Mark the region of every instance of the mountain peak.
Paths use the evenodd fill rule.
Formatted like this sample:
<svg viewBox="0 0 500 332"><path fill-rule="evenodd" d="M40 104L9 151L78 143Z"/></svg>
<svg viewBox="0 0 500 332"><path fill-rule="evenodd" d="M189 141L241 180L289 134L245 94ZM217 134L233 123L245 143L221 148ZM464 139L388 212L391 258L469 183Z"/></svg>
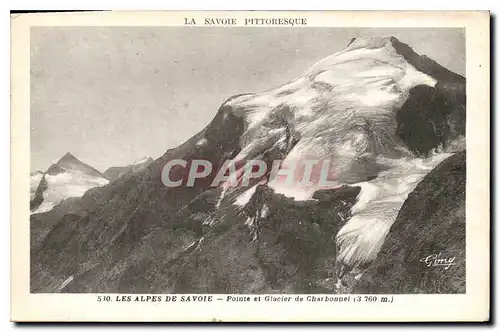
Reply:
<svg viewBox="0 0 500 332"><path fill-rule="evenodd" d="M387 36L385 37L366 37L352 38L345 51L350 51L360 49L372 49L381 48L389 46L393 48L395 52L401 56L417 70L432 77L437 80L443 82L452 82L465 85L465 78L461 75L455 73L447 69L425 55L420 55L413 50L410 46L402 42L397 38L393 36Z"/></svg>
<svg viewBox="0 0 500 332"><path fill-rule="evenodd" d="M386 37L360 37L352 39L344 50L327 56L306 70L303 76L326 87L339 85L347 89L346 81L352 87L365 85L363 75L389 78L394 82L411 85L412 88L420 85L419 89L426 85L437 90L440 95L445 94L452 99L465 97L465 77L449 70L427 56L416 53L411 47L392 36ZM286 85L281 88L285 90L289 88L296 89L298 85L302 84L303 80L297 80L291 85ZM356 102L365 101L371 106L377 103L377 99L363 99L358 97ZM246 104L252 98L237 98L237 102L228 103L233 105L246 99ZM367 98L374 93L366 93ZM350 95L344 92L344 96ZM404 75L405 79L401 79Z"/></svg>
<svg viewBox="0 0 500 332"><path fill-rule="evenodd" d="M94 177L104 177L99 171L85 163L81 161L68 151L64 156L59 159L56 163L51 165L47 171L48 175L54 175L68 171L78 171Z"/></svg>
<svg viewBox="0 0 500 332"><path fill-rule="evenodd" d="M75 161L79 161L76 157L69 152L67 152L62 158L61 157L57 163L61 163Z"/></svg>
<svg viewBox="0 0 500 332"><path fill-rule="evenodd" d="M73 197L81 197L89 189L107 184L108 180L96 169L84 163L68 152L55 163L51 165L39 180L34 176L32 176L33 185L32 194L30 205L30 210L35 214L49 211L55 206L65 199Z"/></svg>

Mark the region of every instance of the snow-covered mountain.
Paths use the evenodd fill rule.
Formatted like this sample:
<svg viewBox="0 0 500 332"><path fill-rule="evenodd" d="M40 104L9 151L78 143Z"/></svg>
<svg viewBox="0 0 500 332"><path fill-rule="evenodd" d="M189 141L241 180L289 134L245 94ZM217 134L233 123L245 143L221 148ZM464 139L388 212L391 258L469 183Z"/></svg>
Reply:
<svg viewBox="0 0 500 332"><path fill-rule="evenodd" d="M168 151L146 168L90 192L72 205L71 213L60 208L31 223L39 225L42 220L64 220L33 240L31 291L39 292L250 293L282 293L403 292L416 293L464 292L465 260L451 267L444 276L420 266L420 256L433 250L465 253L465 151L465 78L448 70L427 57L418 55L409 46L390 38L353 39L343 51L328 56L290 82L269 91L234 96L224 101L210 125L178 147ZM161 182L164 165L175 159L186 160L186 167L174 168L169 175L186 183L192 160L205 160L216 166L208 176L196 179L194 186L167 187ZM256 159L271 164L278 160L279 170L291 172L295 181L287 182L267 171L251 181L249 186L229 186L232 179L241 183L244 163ZM305 167L295 167L308 160L328 161L326 171L327 185L321 181L322 171L313 165L309 185L298 185L305 173ZM236 176L216 187L210 186L222 166L234 165Z"/></svg>
<svg viewBox="0 0 500 332"><path fill-rule="evenodd" d="M73 197L81 197L89 189L105 185L109 182L99 171L84 163L79 160L71 154L67 153L58 161L50 166L44 174L39 173L35 176L40 178L37 188L31 200L30 208L32 214L41 213L49 211L55 206L65 199ZM38 178L32 178L32 183Z"/></svg>
<svg viewBox="0 0 500 332"><path fill-rule="evenodd" d="M266 184L277 193L299 200L309 200L317 190L337 188L346 184L356 185L362 188L357 204L353 207L351 220L338 232L337 239L339 250L337 258L348 266L363 265L373 260L379 251L398 212L408 195L428 172L452 154L443 152L419 157L424 146L412 151L412 146L405 141L406 136L397 134L405 131L406 124L398 124L397 116L403 105L407 106L412 93L417 89L432 101L453 91L464 90L465 86L457 82L453 86L438 84L438 80L430 72L419 70L405 58L404 45L391 38L354 39L346 49L323 59L294 80L276 89L259 94L247 94L232 99L223 104L245 120L246 126L241 142L241 150L234 158L234 164L242 164L247 160L266 158L270 152L284 156L280 169L295 169L294 181L287 183L279 177L270 180ZM446 149L443 145L462 138L463 132L442 127L459 120L464 116L462 110L451 107L443 117L443 123L430 119L435 126L433 135L441 141L439 149ZM328 161L327 178L330 182L329 186L320 185L319 180L324 162L313 166L310 186L301 184L306 160ZM242 193L242 199L237 199L239 206L251 198L251 193ZM408 136L424 134L413 130ZM248 190L253 191L264 180Z"/></svg>
<svg viewBox="0 0 500 332"><path fill-rule="evenodd" d="M122 176L139 171L148 166L155 160L150 157L143 157L129 165L125 166L116 166L108 168L103 174L108 180L113 181Z"/></svg>

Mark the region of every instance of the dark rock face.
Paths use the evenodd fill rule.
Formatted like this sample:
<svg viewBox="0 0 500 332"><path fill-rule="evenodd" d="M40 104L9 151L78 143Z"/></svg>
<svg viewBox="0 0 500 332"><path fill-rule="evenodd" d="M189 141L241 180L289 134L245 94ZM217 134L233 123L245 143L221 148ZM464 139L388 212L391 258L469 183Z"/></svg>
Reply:
<svg viewBox="0 0 500 332"><path fill-rule="evenodd" d="M450 71L424 55L419 55L408 46L395 38L391 38L391 42L396 51L418 70L436 79L437 83L435 87L423 86L417 86L410 91L410 96L397 114L398 127L397 134L414 153L424 155L431 150L449 141L465 134L466 114L465 110L466 100L466 93L465 89L466 81L464 77Z"/></svg>
<svg viewBox="0 0 500 332"><path fill-rule="evenodd" d="M419 155L424 155L432 149L444 144L449 141L465 135L465 101L461 95L451 98L445 95L449 92L438 86L434 88L426 86L418 86L412 89L409 97L397 115L398 126L397 130L397 134L410 149L415 153Z"/></svg>
<svg viewBox="0 0 500 332"><path fill-rule="evenodd" d="M276 194L270 189L264 186L259 186L251 201L241 209L228 205L221 209L214 218L214 225L197 241L168 263L157 262L148 265L140 264L131 268L124 277L123 284L136 284L140 282L143 286L142 291L156 293L166 292L183 293L252 293L259 292L330 293L334 291L335 258L335 234L348 217L350 208L359 192L357 187L346 187L322 192L320 201L296 202L292 199ZM249 219L253 219L253 226L249 226L244 223Z"/></svg>
<svg viewBox="0 0 500 332"><path fill-rule="evenodd" d="M371 267L354 287L354 293L465 293L465 212L466 156L465 151L451 156L440 164L423 179L405 202L376 260ZM441 254L439 258L454 258L453 264L447 269L442 266L429 266L421 260L435 254Z"/></svg>
<svg viewBox="0 0 500 332"><path fill-rule="evenodd" d="M30 202L30 211L31 211L37 208L42 204L43 200L43 193L47 188L47 181L45 180L45 176L42 176L42 178L38 186L34 196L33 198Z"/></svg>

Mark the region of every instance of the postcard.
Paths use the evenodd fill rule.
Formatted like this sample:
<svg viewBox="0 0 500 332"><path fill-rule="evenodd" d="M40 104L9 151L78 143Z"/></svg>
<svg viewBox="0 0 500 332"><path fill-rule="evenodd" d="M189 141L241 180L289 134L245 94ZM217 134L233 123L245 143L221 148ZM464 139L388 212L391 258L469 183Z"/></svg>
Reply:
<svg viewBox="0 0 500 332"><path fill-rule="evenodd" d="M209 322L318 322L489 321L490 187L490 72L489 11L443 12L336 11L110 12L12 14L11 128L11 239L11 317L12 321Z"/></svg>

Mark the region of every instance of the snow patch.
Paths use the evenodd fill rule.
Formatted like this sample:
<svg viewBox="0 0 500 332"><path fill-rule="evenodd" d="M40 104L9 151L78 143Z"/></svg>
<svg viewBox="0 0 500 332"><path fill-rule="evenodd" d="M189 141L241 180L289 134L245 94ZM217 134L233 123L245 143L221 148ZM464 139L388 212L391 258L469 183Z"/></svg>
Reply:
<svg viewBox="0 0 500 332"><path fill-rule="evenodd" d="M201 138L203 139L198 140L196 144L197 147L200 147L206 145L208 142L209 141L205 138Z"/></svg>
<svg viewBox="0 0 500 332"><path fill-rule="evenodd" d="M61 290L65 288L74 278L73 274L72 276L68 277L61 285L59 288L59 290Z"/></svg>
<svg viewBox="0 0 500 332"><path fill-rule="evenodd" d="M256 184L249 189L244 192L240 195L238 196L234 203L234 205L242 207L246 205L250 200L254 194L258 185L259 184Z"/></svg>
<svg viewBox="0 0 500 332"><path fill-rule="evenodd" d="M145 157L142 158L132 163L132 165L139 165L147 162L149 158L145 156Z"/></svg>

